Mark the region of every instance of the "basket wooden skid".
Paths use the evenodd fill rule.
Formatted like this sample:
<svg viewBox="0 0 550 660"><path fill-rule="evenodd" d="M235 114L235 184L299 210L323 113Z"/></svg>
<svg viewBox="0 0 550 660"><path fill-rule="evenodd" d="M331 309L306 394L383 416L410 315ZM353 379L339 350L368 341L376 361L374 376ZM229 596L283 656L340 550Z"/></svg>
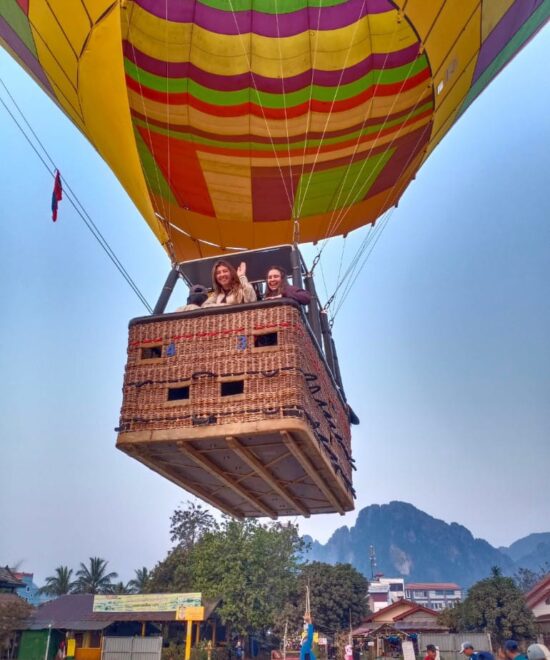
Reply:
<svg viewBox="0 0 550 660"><path fill-rule="evenodd" d="M130 323L128 357L123 390L123 400L117 446L152 469L220 509L238 517L287 515L338 512L353 510L350 435L347 408L296 305L288 301L269 302L136 319Z"/></svg>

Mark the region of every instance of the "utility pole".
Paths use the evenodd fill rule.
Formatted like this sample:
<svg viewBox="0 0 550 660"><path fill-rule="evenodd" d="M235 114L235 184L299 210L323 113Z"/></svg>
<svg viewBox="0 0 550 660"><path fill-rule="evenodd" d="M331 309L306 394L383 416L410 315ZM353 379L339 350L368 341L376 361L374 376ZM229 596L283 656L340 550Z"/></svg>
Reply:
<svg viewBox="0 0 550 660"><path fill-rule="evenodd" d="M376 567L376 554L374 545L370 545L369 548L369 553L371 572L371 580L374 580L375 571Z"/></svg>

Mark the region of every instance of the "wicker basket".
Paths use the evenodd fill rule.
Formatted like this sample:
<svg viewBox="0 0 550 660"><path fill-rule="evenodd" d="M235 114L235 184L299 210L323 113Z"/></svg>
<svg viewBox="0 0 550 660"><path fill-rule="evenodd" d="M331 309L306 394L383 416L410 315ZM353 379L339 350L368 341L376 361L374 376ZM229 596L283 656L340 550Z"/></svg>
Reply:
<svg viewBox="0 0 550 660"><path fill-rule="evenodd" d="M270 516L352 511L353 507L350 436L347 408L303 319L298 304L279 300L136 319L130 323L128 357L117 446L199 497L235 516Z"/></svg>

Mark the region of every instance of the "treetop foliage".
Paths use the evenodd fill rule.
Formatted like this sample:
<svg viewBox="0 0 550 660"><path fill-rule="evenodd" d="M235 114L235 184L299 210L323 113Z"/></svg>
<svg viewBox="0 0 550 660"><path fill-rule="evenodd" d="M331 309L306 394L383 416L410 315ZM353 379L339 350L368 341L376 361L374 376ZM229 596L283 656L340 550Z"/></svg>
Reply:
<svg viewBox="0 0 550 660"><path fill-rule="evenodd" d="M452 632L467 631L486 631L490 633L496 646L502 644L505 640L512 639L520 640L533 638L535 633L533 614L526 606L522 593L513 578L503 576L500 568L494 566L491 576L478 582L471 587L464 602L452 608L441 613L439 619L444 625L448 625Z"/></svg>

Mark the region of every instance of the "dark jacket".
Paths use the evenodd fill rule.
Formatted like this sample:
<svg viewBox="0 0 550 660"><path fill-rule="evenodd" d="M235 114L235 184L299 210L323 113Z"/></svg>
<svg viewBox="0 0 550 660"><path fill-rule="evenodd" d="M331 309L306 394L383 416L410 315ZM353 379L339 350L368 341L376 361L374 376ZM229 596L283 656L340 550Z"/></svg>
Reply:
<svg viewBox="0 0 550 660"><path fill-rule="evenodd" d="M311 301L311 294L307 291L298 287L289 284L285 284L282 293L282 297L292 299L303 305L308 305ZM268 291L264 297L265 301L276 296L270 296Z"/></svg>

